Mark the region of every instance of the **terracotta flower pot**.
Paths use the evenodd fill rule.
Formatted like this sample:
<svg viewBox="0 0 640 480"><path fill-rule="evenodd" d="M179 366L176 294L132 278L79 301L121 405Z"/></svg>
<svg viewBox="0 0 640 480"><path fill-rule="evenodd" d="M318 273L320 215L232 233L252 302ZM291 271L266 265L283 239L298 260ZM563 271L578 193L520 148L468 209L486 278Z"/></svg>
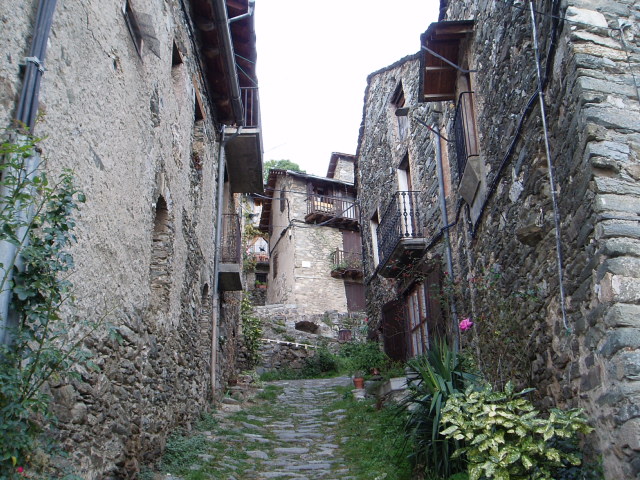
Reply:
<svg viewBox="0 0 640 480"><path fill-rule="evenodd" d="M362 377L354 377L353 379L354 387L357 389L364 389L364 378Z"/></svg>

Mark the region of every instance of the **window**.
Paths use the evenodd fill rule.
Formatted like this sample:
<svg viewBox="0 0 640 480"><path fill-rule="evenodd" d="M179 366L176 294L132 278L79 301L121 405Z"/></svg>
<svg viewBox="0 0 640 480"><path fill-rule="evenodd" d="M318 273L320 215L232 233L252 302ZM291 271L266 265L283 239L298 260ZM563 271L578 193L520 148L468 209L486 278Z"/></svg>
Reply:
<svg viewBox="0 0 640 480"><path fill-rule="evenodd" d="M454 130L455 146L457 158L457 164L458 180L461 181L468 161L470 157L475 157L479 156L474 105L474 94L471 89L470 80L468 75L461 75L458 80L456 91L458 96L454 121Z"/></svg>
<svg viewBox="0 0 640 480"><path fill-rule="evenodd" d="M405 103L405 98L403 89L401 83L397 88L391 100L394 107L395 113L395 117L397 122L398 136L399 140L401 141L405 140L408 132L408 117L404 111Z"/></svg>
<svg viewBox="0 0 640 480"><path fill-rule="evenodd" d="M366 307L364 285L359 283L355 283L345 282L344 285L347 302L347 307L349 312L360 311L365 311Z"/></svg>
<svg viewBox="0 0 640 480"><path fill-rule="evenodd" d="M170 215L165 199L161 195L156 203L154 222L154 228L152 236L152 245L150 271L151 290L154 298L154 306L163 308L168 305L169 295L171 283L171 260L173 249L173 232Z"/></svg>
<svg viewBox="0 0 640 480"><path fill-rule="evenodd" d="M195 77L193 78L194 94L194 121L199 121L204 119L205 117L203 104L198 86Z"/></svg>
<svg viewBox="0 0 640 480"><path fill-rule="evenodd" d="M424 272L424 280L414 285L404 297L406 322L408 333L408 348L409 356L415 356L425 353L436 338L445 338L447 335L440 302L441 286L441 269L431 267L431 269Z"/></svg>
<svg viewBox="0 0 640 480"><path fill-rule="evenodd" d="M142 51L144 42L142 32L137 17L132 8L129 0L125 0L122 7L123 14L129 31L135 46L137 52L140 57L142 57Z"/></svg>
<svg viewBox="0 0 640 480"><path fill-rule="evenodd" d="M278 253L276 253L272 258L272 262L271 266L272 270L272 279L274 279L275 280L278 274Z"/></svg>
<svg viewBox="0 0 640 480"><path fill-rule="evenodd" d="M427 321L427 308L426 303L427 299L425 292L424 286L421 282L413 289L406 299L406 305L409 330L411 351L413 356L421 355L427 351L429 343L429 331Z"/></svg>
<svg viewBox="0 0 640 480"><path fill-rule="evenodd" d="M459 193L466 202L473 207L475 198L483 180L483 166L480 157L477 135L474 101L474 94L472 89L469 66L471 64L466 46L467 38L473 31L473 21L443 21L431 24L427 31L421 36L421 41L423 54L421 58L421 95L424 102L448 100L456 101L456 107L452 136L455 140L456 162L456 174L459 185Z"/></svg>
<svg viewBox="0 0 640 480"><path fill-rule="evenodd" d="M183 60L182 55L175 40L173 41L172 54L172 67L175 67L182 64Z"/></svg>
<svg viewBox="0 0 640 480"><path fill-rule="evenodd" d="M371 235L371 239L372 255L374 264L374 268L379 265L379 255L378 234L379 220L378 211L376 211L369 221Z"/></svg>

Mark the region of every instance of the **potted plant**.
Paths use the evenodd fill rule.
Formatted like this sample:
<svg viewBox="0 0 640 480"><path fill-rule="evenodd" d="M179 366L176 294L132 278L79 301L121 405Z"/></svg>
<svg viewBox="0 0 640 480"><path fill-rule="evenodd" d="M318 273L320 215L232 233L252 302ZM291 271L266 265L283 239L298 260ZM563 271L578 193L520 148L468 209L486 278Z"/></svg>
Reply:
<svg viewBox="0 0 640 480"><path fill-rule="evenodd" d="M364 376L362 372L363 371L356 370L353 375L353 379L354 387L357 389L364 389Z"/></svg>

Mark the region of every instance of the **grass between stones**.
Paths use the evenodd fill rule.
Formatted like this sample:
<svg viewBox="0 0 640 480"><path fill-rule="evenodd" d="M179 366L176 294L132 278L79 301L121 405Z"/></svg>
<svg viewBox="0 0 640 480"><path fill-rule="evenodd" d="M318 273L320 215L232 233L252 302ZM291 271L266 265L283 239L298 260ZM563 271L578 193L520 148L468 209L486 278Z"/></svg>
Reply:
<svg viewBox="0 0 640 480"><path fill-rule="evenodd" d="M282 392L282 386L268 385L256 397L255 403L244 410L229 415L205 414L197 424L195 432L177 434L169 437L163 457L160 463L159 471L143 470L139 477L143 480L165 479L167 474L185 480L227 480L234 477L239 480L251 476L257 463L251 453L256 451L269 452L274 448L274 435L265 427L268 422L287 419L292 412L271 402Z"/></svg>
<svg viewBox="0 0 640 480"><path fill-rule="evenodd" d="M404 436L402 431L404 419L393 407L376 409L375 400L354 400L351 391L351 387L336 387L337 391L343 394L342 398L324 409L326 421L331 421L332 413L343 411L337 426L336 437L342 437L343 441L340 448L342 454L348 462L351 476L359 480L411 480L411 465L407 457L408 451L404 447Z"/></svg>
<svg viewBox="0 0 640 480"><path fill-rule="evenodd" d="M278 450L296 450L284 448L273 430L282 430L282 425L296 422L300 415L295 409L274 401L283 390L281 386L267 385L243 411L230 414L210 414L203 416L196 426L196 431L189 434L174 435L168 440L165 454L161 462L159 471L146 471L139 476L143 480L154 480L171 478L185 480L222 480L255 478L260 475L262 462L278 458ZM323 423L322 431L326 432L339 447L335 453L341 458L331 469L340 478L359 480L411 480L411 466L405 450L402 432L403 418L391 408L377 410L373 401L357 401L352 398L351 387L335 387L340 398L322 407L322 416L317 420ZM348 465L348 474L336 471Z"/></svg>

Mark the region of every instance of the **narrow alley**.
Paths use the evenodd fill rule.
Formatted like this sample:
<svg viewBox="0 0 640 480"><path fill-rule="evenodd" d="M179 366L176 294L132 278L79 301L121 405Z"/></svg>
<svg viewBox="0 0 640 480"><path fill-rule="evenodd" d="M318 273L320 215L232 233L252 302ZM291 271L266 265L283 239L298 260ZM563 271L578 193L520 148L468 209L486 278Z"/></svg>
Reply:
<svg viewBox="0 0 640 480"><path fill-rule="evenodd" d="M346 412L341 409L333 409L332 405L343 397L343 393L352 381L347 376L327 379L268 381L255 398L241 403L228 397L223 406L197 434L185 438L185 442L174 442L176 452L169 451L168 461L172 471L181 468L189 472L181 476L159 475L154 478L170 480L197 479L244 480L255 479L286 479L291 480L324 479L345 480L358 478L350 475L349 469L339 447L348 438L337 429Z"/></svg>

